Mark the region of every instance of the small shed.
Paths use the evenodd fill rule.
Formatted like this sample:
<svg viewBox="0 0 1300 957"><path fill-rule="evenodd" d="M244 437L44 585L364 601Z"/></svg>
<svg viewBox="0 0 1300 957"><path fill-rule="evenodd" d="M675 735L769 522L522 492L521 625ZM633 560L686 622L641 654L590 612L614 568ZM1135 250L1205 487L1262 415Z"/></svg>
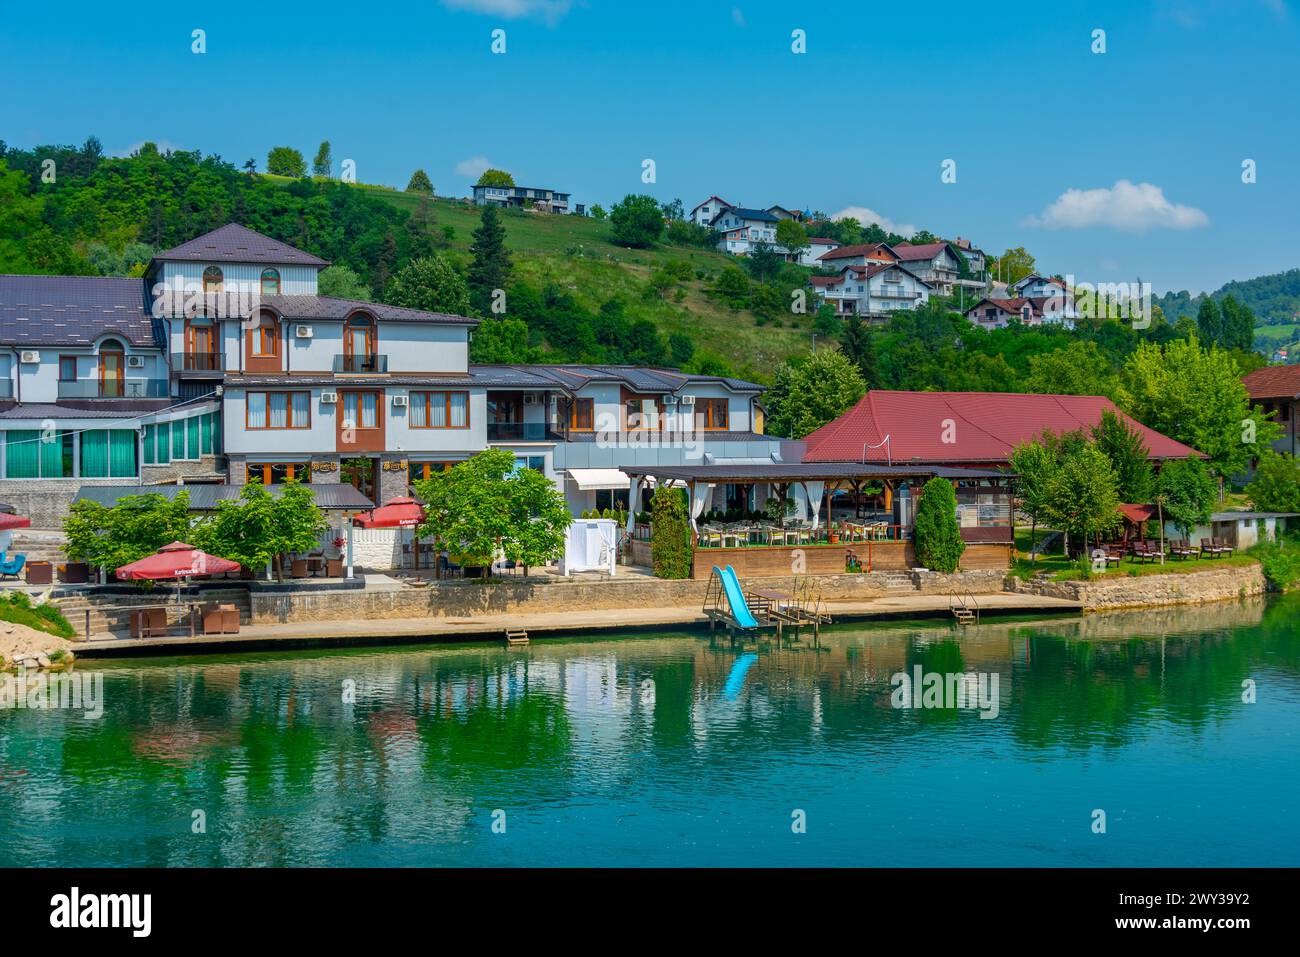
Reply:
<svg viewBox="0 0 1300 957"><path fill-rule="evenodd" d="M1300 518L1300 513L1295 513L1229 510L1211 514L1209 524L1197 526L1192 529L1192 542L1197 543L1203 538L1217 537L1225 540L1239 550L1243 550L1263 541L1274 541L1284 534L1290 521ZM1166 526L1173 537L1181 537L1181 531L1167 522Z"/></svg>

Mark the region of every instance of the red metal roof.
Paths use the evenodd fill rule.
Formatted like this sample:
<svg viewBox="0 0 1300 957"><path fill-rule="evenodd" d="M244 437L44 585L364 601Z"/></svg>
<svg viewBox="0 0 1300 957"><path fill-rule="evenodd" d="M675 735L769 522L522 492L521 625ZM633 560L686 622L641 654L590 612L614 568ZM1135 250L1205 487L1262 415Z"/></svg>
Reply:
<svg viewBox="0 0 1300 957"><path fill-rule="evenodd" d="M1247 374L1242 378L1252 399L1293 398L1300 395L1300 366L1292 365L1264 366Z"/></svg>
<svg viewBox="0 0 1300 957"><path fill-rule="evenodd" d="M885 463L892 457L893 464L1006 463L1014 446L1038 438L1046 429L1059 434L1094 427L1106 410L1112 411L1140 433L1153 459L1188 458L1198 452L1127 417L1106 397L1001 393L919 392L876 390L870 392L842 416L805 437L805 462L863 462L866 445L865 461ZM888 448L882 443L889 436Z"/></svg>
<svg viewBox="0 0 1300 957"><path fill-rule="evenodd" d="M907 243L898 244L892 248L899 258L906 261L930 260L939 254L949 243L942 241L933 243L917 245Z"/></svg>
<svg viewBox="0 0 1300 957"><path fill-rule="evenodd" d="M898 259L890 247L882 243L841 246L822 254L819 259L825 261L831 261L836 259L878 256L882 254Z"/></svg>

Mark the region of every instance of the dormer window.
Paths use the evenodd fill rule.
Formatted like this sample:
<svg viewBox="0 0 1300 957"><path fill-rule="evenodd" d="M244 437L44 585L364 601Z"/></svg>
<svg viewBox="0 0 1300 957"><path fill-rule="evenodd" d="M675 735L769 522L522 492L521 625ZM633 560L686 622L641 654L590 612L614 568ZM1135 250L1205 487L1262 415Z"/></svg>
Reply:
<svg viewBox="0 0 1300 957"><path fill-rule="evenodd" d="M210 266L204 269L202 276L202 285L204 294L221 292L223 283L223 271L218 267L214 266Z"/></svg>
<svg viewBox="0 0 1300 957"><path fill-rule="evenodd" d="M280 294L280 275L277 269L271 268L266 268L261 273L261 294L264 296L272 296Z"/></svg>

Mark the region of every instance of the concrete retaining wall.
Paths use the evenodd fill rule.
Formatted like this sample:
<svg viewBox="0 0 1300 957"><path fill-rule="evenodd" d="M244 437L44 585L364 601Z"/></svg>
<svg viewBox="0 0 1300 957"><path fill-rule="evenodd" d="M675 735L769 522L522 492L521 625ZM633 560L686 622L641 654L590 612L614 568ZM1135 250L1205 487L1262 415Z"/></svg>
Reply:
<svg viewBox="0 0 1300 957"><path fill-rule="evenodd" d="M1083 581L1026 582L1008 578L1010 590L1081 602L1088 611L1163 605L1210 602L1260 595L1268 589L1261 566L1254 565L1181 573L1139 576L1126 576Z"/></svg>
<svg viewBox="0 0 1300 957"><path fill-rule="evenodd" d="M322 592L313 594L251 594L252 621L257 624L362 619L445 617L451 618L504 613L538 613L627 608L702 607L709 583L701 581L665 581L638 575L605 579L502 578L490 581L466 580L433 583L429 587L359 593ZM916 574L912 579L918 594L947 594L954 590L986 594L1003 590L1003 573L987 570L952 575ZM867 600L900 591L889 587L892 575L879 573L817 577L824 600ZM745 586L793 591L797 579L789 577L745 579Z"/></svg>

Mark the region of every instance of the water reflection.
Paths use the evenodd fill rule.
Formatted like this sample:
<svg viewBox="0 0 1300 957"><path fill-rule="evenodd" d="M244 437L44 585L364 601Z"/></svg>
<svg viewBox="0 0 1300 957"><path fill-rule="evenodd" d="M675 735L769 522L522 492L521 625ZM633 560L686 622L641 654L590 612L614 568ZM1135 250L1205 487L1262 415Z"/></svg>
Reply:
<svg viewBox="0 0 1300 957"><path fill-rule="evenodd" d="M105 663L105 716L97 722L59 713L0 712L0 864L334 864L1179 863L1182 835L1203 834L1215 796L1257 825L1199 841L1200 863L1293 863L1295 826L1282 811L1300 777L1291 737L1300 713L1300 601L1291 598L1040 622L993 622L959 633L942 624L833 628L811 641L739 649L694 634L537 644L525 650L461 646ZM918 665L926 672L998 674L998 718L981 721L973 711L893 709L890 677ZM1102 843L1070 824L1075 813L1119 799L1144 826ZM807 838L795 842L788 833L789 808L813 805ZM1242 682L1250 677L1267 690L1256 705L1242 705ZM506 836L488 828L495 808L507 813ZM194 811L206 816L207 833L194 834Z"/></svg>

